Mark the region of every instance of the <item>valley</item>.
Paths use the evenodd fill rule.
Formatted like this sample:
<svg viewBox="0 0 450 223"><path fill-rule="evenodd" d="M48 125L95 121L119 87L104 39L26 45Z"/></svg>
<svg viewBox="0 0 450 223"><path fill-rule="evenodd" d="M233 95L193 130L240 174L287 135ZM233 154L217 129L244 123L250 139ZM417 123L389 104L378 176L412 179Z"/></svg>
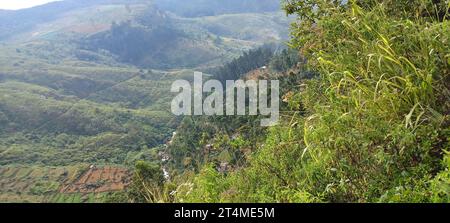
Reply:
<svg viewBox="0 0 450 223"><path fill-rule="evenodd" d="M64 0L19 10L0 10L0 203L310 203L450 203L450 14L448 0L357 0L353 1L253 0ZM193 75L201 71L203 80L214 80L215 92L235 80L259 82L257 104L253 94L234 88L224 88L225 94L202 92L191 94L197 115L176 116L171 110L171 102L178 93L171 93L171 85L179 79L190 93L193 87L203 85ZM202 108L234 108L221 100L235 91L241 95L233 105L240 113L225 115L202 115ZM205 218L207 213L200 213L194 209L178 209L177 215ZM276 87L268 89L264 83L273 79ZM250 216L247 207L235 216ZM273 115L275 123L261 123ZM209 98L207 106L200 106L203 98ZM192 106L187 98L181 105ZM259 115L242 115L248 111Z"/></svg>
<svg viewBox="0 0 450 223"><path fill-rule="evenodd" d="M152 4L148 1L102 1L79 1L67 0L21 10L0 12L0 167L1 171L0 202L105 202L111 194L122 191L129 183L135 162L141 160L160 163L158 154L176 129L182 119L171 114L170 105L173 96L170 92L170 85L177 79L191 79L194 71L210 72L249 50L268 43L278 44L287 39L289 19L278 10L225 11L200 17L191 13L189 17L156 4ZM88 169L92 164L99 167L95 171Z"/></svg>

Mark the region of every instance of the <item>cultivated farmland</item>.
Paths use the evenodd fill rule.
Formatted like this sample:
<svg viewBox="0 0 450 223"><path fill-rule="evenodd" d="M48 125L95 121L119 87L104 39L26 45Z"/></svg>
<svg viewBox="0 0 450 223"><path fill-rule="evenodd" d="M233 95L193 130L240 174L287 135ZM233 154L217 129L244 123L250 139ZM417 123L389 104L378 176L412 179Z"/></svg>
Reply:
<svg viewBox="0 0 450 223"><path fill-rule="evenodd" d="M4 166L0 167L0 202L60 202L64 203L95 202L103 202L106 194L126 189L130 181L130 172L125 168L121 167L107 166L91 168L87 164L81 165L58 167L20 166Z"/></svg>

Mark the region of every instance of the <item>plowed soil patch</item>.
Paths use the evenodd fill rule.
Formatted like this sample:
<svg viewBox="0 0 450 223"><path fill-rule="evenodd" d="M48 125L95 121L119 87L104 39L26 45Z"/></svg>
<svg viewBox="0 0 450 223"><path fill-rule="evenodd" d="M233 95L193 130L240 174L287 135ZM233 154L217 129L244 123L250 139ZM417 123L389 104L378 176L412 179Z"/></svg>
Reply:
<svg viewBox="0 0 450 223"><path fill-rule="evenodd" d="M112 167L102 167L88 170L80 177L74 182L70 182L62 186L60 190L61 193L97 193L115 191L119 191L125 189L129 185L130 181L130 172L124 168Z"/></svg>

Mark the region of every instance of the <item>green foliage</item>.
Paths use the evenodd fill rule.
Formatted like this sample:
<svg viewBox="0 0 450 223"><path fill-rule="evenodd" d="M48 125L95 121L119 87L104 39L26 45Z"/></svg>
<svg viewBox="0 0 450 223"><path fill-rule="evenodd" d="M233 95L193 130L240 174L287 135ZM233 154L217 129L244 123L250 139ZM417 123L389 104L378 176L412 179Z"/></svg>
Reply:
<svg viewBox="0 0 450 223"><path fill-rule="evenodd" d="M444 156L443 165L445 169L438 173L435 178L431 181L431 185L430 187L432 195L431 200L434 202L449 203L450 201L450 156L448 152L447 152L445 158Z"/></svg>
<svg viewBox="0 0 450 223"><path fill-rule="evenodd" d="M123 191L118 191L120 192L113 192L109 194L105 197L104 203L116 203L114 204L121 203L127 203L129 202L129 198L127 192Z"/></svg>
<svg viewBox="0 0 450 223"><path fill-rule="evenodd" d="M162 53L166 50L175 46L186 39L186 35L180 31L162 23L157 26L149 28L141 26L134 26L129 22L124 22L119 24L113 23L110 31L101 33L88 38L86 45L88 49L95 50L102 49L107 50L117 55L122 62L134 64L145 67L160 68L168 68L175 65L180 66L192 66L192 64L198 63L197 61L189 62L184 60L184 64L176 63L176 61L165 59L168 55ZM153 54L152 58L148 58L148 56ZM162 52L159 54L156 52ZM202 58L196 59L201 60Z"/></svg>
<svg viewBox="0 0 450 223"><path fill-rule="evenodd" d="M34 195L43 195L56 191L60 185L56 182L42 181L44 182L39 182L34 185L30 190L30 193Z"/></svg>
<svg viewBox="0 0 450 223"><path fill-rule="evenodd" d="M284 118L280 126L269 128L263 144L250 157L246 168L241 168L224 175L208 166L195 177L188 193L177 194L181 199L197 202L201 201L212 202L224 201L247 202L448 202L448 156L443 154L450 146L448 137L450 101L449 86L449 23L446 18L447 11L441 0L436 6L430 1L383 1L383 5L375 1L351 1L344 3L337 1L320 0L316 1L286 1L286 12L298 15L298 22L293 24L291 45L300 50L307 60L307 67L320 75L320 79L300 80L299 87L285 96L292 113ZM432 11L445 12L433 14Z"/></svg>
<svg viewBox="0 0 450 223"><path fill-rule="evenodd" d="M160 185L164 182L164 178L160 169L160 167L154 164L147 163L143 161L138 161L135 166L135 171L136 177L140 178L143 181L153 181L156 185Z"/></svg>
<svg viewBox="0 0 450 223"><path fill-rule="evenodd" d="M284 50L273 58L271 60L269 65L271 69L272 69L277 72L285 72L295 66L300 62L300 58L299 53L297 50L289 49L284 49Z"/></svg>
<svg viewBox="0 0 450 223"><path fill-rule="evenodd" d="M148 202L152 203L165 202L169 202L168 195L167 191L164 190L164 182L165 180L160 166L156 164L143 161L138 161L135 166L134 175L130 186L127 193L128 198L133 202L141 203Z"/></svg>
<svg viewBox="0 0 450 223"><path fill-rule="evenodd" d="M205 166L195 178L193 184L185 184L178 188L178 193L177 198L179 202L190 202L195 203L202 202L213 203L217 203L222 201L220 197L221 193L224 189L223 185L226 180L223 175L222 175L215 170L213 166L209 165ZM195 187L191 186L195 185Z"/></svg>
<svg viewBox="0 0 450 223"><path fill-rule="evenodd" d="M61 65L38 64L34 66L40 70L52 70L47 73L36 73L37 71L20 70L4 66L8 78L0 83L0 133L1 164L33 164L38 163L50 165L72 165L80 162L87 163L110 163L123 164L129 152L135 152L162 144L178 124L178 120L169 113L169 103L171 99L170 86L174 79L180 78L177 73L167 73L156 71L140 71L133 68L98 66L93 65L75 68L68 65ZM61 75L51 74L60 72ZM1 58L0 63L5 61Z"/></svg>
<svg viewBox="0 0 450 223"><path fill-rule="evenodd" d="M254 50L250 50L249 52L245 52L242 56L228 63L224 66L219 68L215 73L215 77L225 83L226 80L237 80L247 73L253 70L261 67L267 64L273 56L273 50L271 46L264 46Z"/></svg>

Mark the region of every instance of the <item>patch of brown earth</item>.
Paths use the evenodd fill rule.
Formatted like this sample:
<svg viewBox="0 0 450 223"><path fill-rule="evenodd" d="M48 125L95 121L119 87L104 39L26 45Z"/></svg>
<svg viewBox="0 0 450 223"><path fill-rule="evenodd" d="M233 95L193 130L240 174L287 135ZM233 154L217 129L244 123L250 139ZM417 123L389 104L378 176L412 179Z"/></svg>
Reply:
<svg viewBox="0 0 450 223"><path fill-rule="evenodd" d="M124 168L116 167L102 167L100 168L92 168L85 172L83 175L73 182L70 182L62 186L60 190L61 193L98 193L124 190L128 186L131 181L131 176L130 171Z"/></svg>

